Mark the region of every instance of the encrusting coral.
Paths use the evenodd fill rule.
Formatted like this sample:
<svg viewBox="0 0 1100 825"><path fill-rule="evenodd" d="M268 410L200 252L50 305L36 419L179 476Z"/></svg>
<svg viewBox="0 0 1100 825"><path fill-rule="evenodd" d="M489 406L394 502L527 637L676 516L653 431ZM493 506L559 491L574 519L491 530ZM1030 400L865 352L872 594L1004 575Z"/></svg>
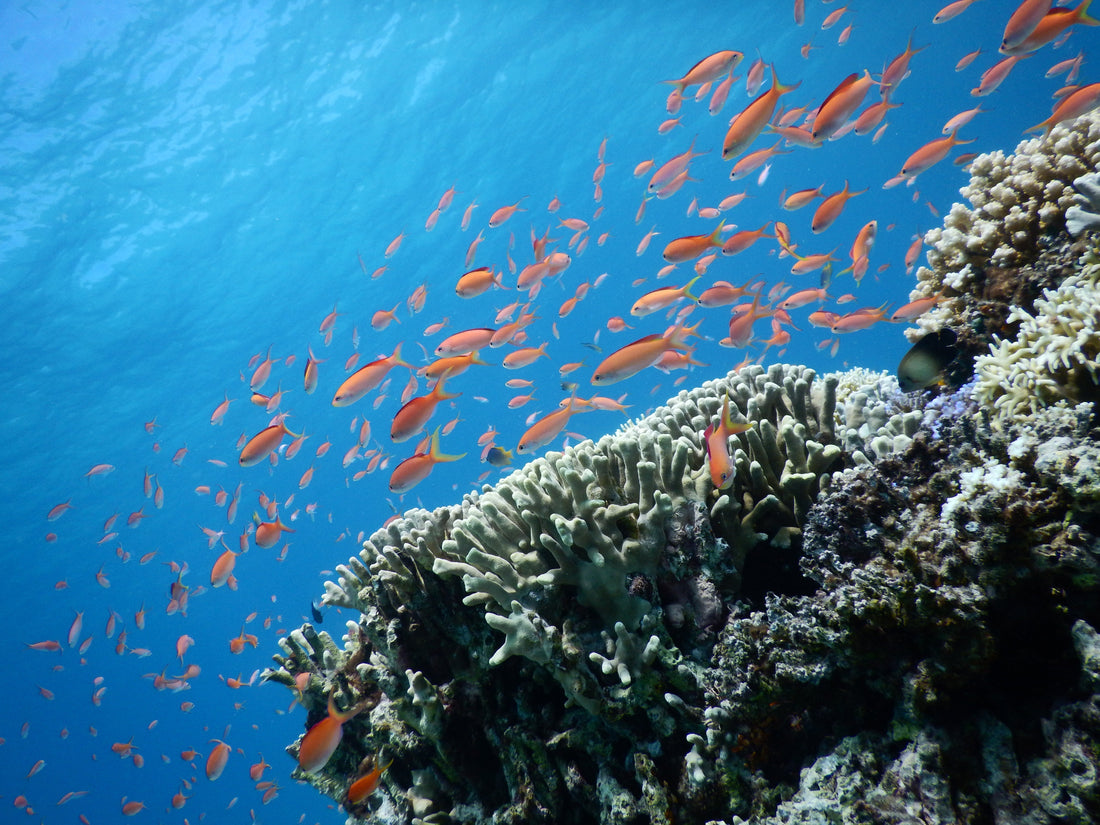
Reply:
<svg viewBox="0 0 1100 825"><path fill-rule="evenodd" d="M1100 117L1091 114L1022 145L1016 156L980 156L967 191L974 209L953 208L920 274L922 294L942 294L939 307L920 321L925 330L949 325L962 339L958 385L978 354L976 380L933 399L899 393L895 380L858 370L819 378L803 367L748 368L681 394L651 415L606 437L544 456L450 508L410 511L374 533L326 587L325 604L352 615L341 643L308 624L288 635L265 677L293 688L307 710L306 728L343 721L345 735L325 765L294 773L343 805L351 822L433 825L445 823L852 823L1093 823L1100 817L1100 441L1093 387L1097 272L1088 229L1075 241L1064 230L1072 182L1100 162ZM735 421L752 425L729 440L733 482L718 490L709 470L704 435L728 395ZM351 782L388 764L372 796L348 798Z"/></svg>

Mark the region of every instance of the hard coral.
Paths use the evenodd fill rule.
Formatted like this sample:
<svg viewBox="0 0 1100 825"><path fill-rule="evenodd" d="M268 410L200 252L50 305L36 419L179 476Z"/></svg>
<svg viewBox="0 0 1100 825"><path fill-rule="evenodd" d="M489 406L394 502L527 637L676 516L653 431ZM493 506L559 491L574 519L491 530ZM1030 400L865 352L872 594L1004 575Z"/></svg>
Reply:
<svg viewBox="0 0 1100 825"><path fill-rule="evenodd" d="M354 703L362 695L378 696L371 711L348 724L353 731L328 767L303 777L339 799L348 767L379 748L395 761L382 779L388 820L401 822L447 815L454 821L588 821L601 815L624 823L634 816L697 818L729 809L721 778L700 763L706 709L702 678L722 626L744 598L761 594L778 559L798 560L802 525L835 472L906 446L921 414L889 409L893 385L876 376L876 385L860 387L832 375L821 382L805 368L776 366L766 371L754 366L681 394L650 416L603 438L537 459L497 484L436 512L412 511L371 536L360 555L339 567L340 582L326 584L326 604L360 611L337 654L309 626L290 635L270 677L289 685L303 671L311 674L304 703L318 712L334 688ZM754 424L730 442L735 479L727 490L714 489L702 434L717 418L727 393L736 416Z"/></svg>

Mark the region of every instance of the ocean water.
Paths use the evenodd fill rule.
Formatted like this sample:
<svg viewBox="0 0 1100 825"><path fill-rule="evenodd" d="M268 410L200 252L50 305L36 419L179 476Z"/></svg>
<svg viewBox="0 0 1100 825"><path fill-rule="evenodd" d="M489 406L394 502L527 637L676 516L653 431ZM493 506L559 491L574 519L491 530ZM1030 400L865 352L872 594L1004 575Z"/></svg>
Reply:
<svg viewBox="0 0 1100 825"><path fill-rule="evenodd" d="M228 687L268 665L279 635L301 623L332 570L395 511L446 504L501 472L479 461L478 437L493 426L498 444L513 449L531 416L555 409L573 379L587 396L592 370L610 351L672 324L664 312L633 319L628 310L644 292L693 278L690 263L659 280L662 246L675 237L712 231L718 220L687 213L741 191L749 196L721 218L743 230L785 220L800 254L835 251L839 274L858 228L875 219L879 230L865 278L835 274L826 309L905 304L915 281L903 261L914 236L939 224L968 178L949 158L920 175L913 185L883 189L911 152L938 136L949 117L980 103L983 111L959 132L963 151L1012 150L1025 128L1046 118L1064 77L1044 78L1051 65L1084 52L1080 83L1093 82L1097 29L1076 27L1067 41L1022 60L995 93L978 99L969 93L993 62L1013 2L984 0L943 26L930 23L943 2L853 3L833 28L819 27L840 6L809 1L804 25L796 27L789 2L733 3L66 3L28 2L0 7L0 370L5 451L0 488L5 507L2 656L9 666L0 725L0 811L25 799L40 822L115 822L125 799L145 803L135 821L342 822L332 804L289 778L293 762L281 749L303 730L304 714L282 687ZM497 310L528 299L537 318L527 329L527 345L546 343L548 357L509 373L499 365L508 348L481 353L490 363L445 382L459 397L440 406L428 430L458 418L441 449L466 458L441 465L403 498L388 491L390 471L415 450L416 439L393 445L388 430L410 371L397 368L387 389L342 409L329 404L355 352L360 366L395 349L419 367L445 333L496 324ZM879 74L910 38L917 48L880 138L853 135L773 157L768 175L731 181L720 147L730 117L748 105L744 76L758 54L796 88L780 102L812 109L850 72ZM806 322L813 306L795 310L789 345L723 349L729 309L697 309L684 323L701 322L691 373L649 370L601 391L640 415L672 395L750 359L807 363L821 372L855 366L892 371L908 346L897 324L837 337ZM473 265L493 265L513 287L508 261L531 263L531 234L549 232L572 265L533 297L509 288L462 301L453 290L477 232L485 233ZM272 418L248 400L250 375L268 350L276 361L264 393L281 388L289 429L309 435L297 457L241 469L239 446ZM724 108L715 116L689 95L672 130L660 135L671 79L722 48L746 54ZM819 285L820 273L793 276L775 241L766 238L738 256L716 258L697 284L762 282L795 290ZM252 548L236 561L237 590L209 587L215 549L200 528L220 531L235 550L264 494L293 531L272 549ZM813 206L788 214L777 207L781 194L821 185L827 195L846 183L859 194L825 233L809 231ZM642 160L666 161L695 141L690 179L675 196L643 202L647 179L631 174ZM387 466L368 473L366 457L342 466L366 416ZM622 412L574 415L565 438L599 437L624 421ZM247 771L262 753L279 796L265 806ZM223 776L209 782L202 767L217 738L235 748ZM202 667L186 691L155 690L153 674L179 675L189 663ZM181 565L191 595L186 617L165 611ZM322 361L317 392L305 394L301 374L310 348ZM200 486L241 494L235 522ZM587 248L579 252L561 218L588 221ZM430 232L424 222L451 186L457 194ZM518 202L522 209L497 228L487 227L494 210ZM327 609L323 626L338 638L349 615ZM561 303L606 273L568 315L559 317ZM244 629L259 641L235 656L228 643ZM372 314L396 308L398 322L374 331ZM147 473L164 492L160 509L142 488ZM603 140L606 165L598 202L593 181ZM422 285L428 297L415 315L405 302ZM110 748L131 740L142 767ZM329 344L318 327L334 308L338 312ZM220 427L210 417L225 396L233 400ZM175 641L185 633L196 643L180 660ZM27 648L44 639L60 641L60 653ZM614 315L634 326L614 334L606 326ZM659 232L644 255L635 250L651 228ZM960 57L981 48L972 66L956 72ZM46 514L65 501L72 507L51 523ZM759 342L773 333L763 319L754 328ZM71 647L67 637L78 614L84 622ZM189 798L180 811L169 804L181 788ZM512 410L509 399L529 392L534 399ZM425 327L446 320L446 330L425 338ZM460 229L463 212L476 201L469 229ZM505 387L512 377L533 382L526 390ZM401 247L387 260L384 251L403 232ZM564 379L559 366L584 362ZM102 462L114 472L87 477ZM776 143L766 132L752 148Z"/></svg>

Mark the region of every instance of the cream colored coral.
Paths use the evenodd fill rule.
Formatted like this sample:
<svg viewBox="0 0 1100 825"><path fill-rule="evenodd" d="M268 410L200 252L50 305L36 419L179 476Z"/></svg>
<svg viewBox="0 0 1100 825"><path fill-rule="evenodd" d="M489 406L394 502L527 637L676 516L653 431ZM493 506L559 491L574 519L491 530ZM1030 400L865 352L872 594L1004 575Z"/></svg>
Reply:
<svg viewBox="0 0 1100 825"><path fill-rule="evenodd" d="M1074 198L1073 180L1100 167L1100 110L1055 127L1047 137L1023 140L1011 156L998 151L978 155L970 164L971 181L959 191L971 206L955 202L941 226L925 233L928 265L917 268L917 298L947 292L936 308L922 316L906 334L912 340L965 317L966 301L964 295L972 290L974 275L988 266L1005 267L1021 266L1033 257L1040 234L1060 226Z"/></svg>
<svg viewBox="0 0 1100 825"><path fill-rule="evenodd" d="M1100 363L1100 257L1087 253L1078 272L1068 277L1055 289L1047 289L1035 303L1034 315L1016 306L1008 316L1008 323L1020 323L1019 334L1012 340L995 339L989 354L976 358L977 381L974 395L978 400L994 409L996 417L1003 422L1029 415L1058 402L1078 402L1078 388L1086 382L1096 385Z"/></svg>

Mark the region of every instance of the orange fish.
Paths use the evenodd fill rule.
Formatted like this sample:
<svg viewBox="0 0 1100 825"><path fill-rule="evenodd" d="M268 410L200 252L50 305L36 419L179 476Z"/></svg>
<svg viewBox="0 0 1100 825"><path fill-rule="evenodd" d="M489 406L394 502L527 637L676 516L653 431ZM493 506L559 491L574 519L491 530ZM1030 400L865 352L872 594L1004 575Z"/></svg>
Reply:
<svg viewBox="0 0 1100 825"><path fill-rule="evenodd" d="M1047 119L1023 131L1037 131L1042 131L1045 138L1056 125L1065 121L1074 119L1100 105L1100 83L1092 83L1078 88L1066 96L1057 104L1052 113Z"/></svg>
<svg viewBox="0 0 1100 825"><path fill-rule="evenodd" d="M256 524L255 535L255 541L258 546L265 549L273 546L279 541L281 532L296 532L283 524L279 519L268 522L261 522L258 517L254 515L254 520Z"/></svg>
<svg viewBox="0 0 1100 825"><path fill-rule="evenodd" d="M722 245L721 232L724 225L724 219L711 233L707 234L680 237L667 244L662 254L666 261L670 263L678 263L695 259L710 249Z"/></svg>
<svg viewBox="0 0 1100 825"><path fill-rule="evenodd" d="M405 232L403 231L389 243L385 250L384 257L389 258L398 251L405 236Z"/></svg>
<svg viewBox="0 0 1100 825"><path fill-rule="evenodd" d="M691 287L699 280L699 275L681 287L667 287L655 290L645 294L634 303L630 312L633 316L642 317L661 310L684 298L697 301L700 299L690 292Z"/></svg>
<svg viewBox="0 0 1100 825"><path fill-rule="evenodd" d="M754 243L762 238L769 237L774 237L766 234L769 224L765 224L760 229L754 230L743 230L732 234L722 243L722 254L729 256L737 254L751 247Z"/></svg>
<svg viewBox="0 0 1100 825"><path fill-rule="evenodd" d="M818 206L813 217L811 225L812 232L817 234L828 228L838 218L846 203L849 199L867 191L866 189L855 192L849 191L848 182L846 179L842 191L830 195Z"/></svg>
<svg viewBox="0 0 1100 825"><path fill-rule="evenodd" d="M675 156L658 168L647 185L647 192L653 194L664 190L682 175L686 175L691 160L707 153L705 152L695 153L693 149L696 138L693 138L687 150Z"/></svg>
<svg viewBox="0 0 1100 825"><path fill-rule="evenodd" d="M434 352L436 356L451 356L471 353L489 346L497 332L494 328L475 328L460 331L445 338L436 348Z"/></svg>
<svg viewBox="0 0 1100 825"><path fill-rule="evenodd" d="M841 316L835 320L831 327L831 331L835 333L847 333L865 329L884 319L887 305L883 305L877 308L863 308Z"/></svg>
<svg viewBox="0 0 1100 825"><path fill-rule="evenodd" d="M230 746L226 743L216 739L209 740L218 743L208 756L205 767L205 770L208 780L213 781L220 777L226 766L231 750Z"/></svg>
<svg viewBox="0 0 1100 825"><path fill-rule="evenodd" d="M908 39L904 52L892 60L884 71L880 80L879 87L880 94L885 98L892 94L897 88L900 83L909 74L908 65L911 57L928 47L924 46L916 49L912 49L912 32Z"/></svg>
<svg viewBox="0 0 1100 825"><path fill-rule="evenodd" d="M428 453L418 452L398 464L391 475L389 486L390 491L399 494L406 492L427 477L436 463L455 461L464 457L465 453L454 455L442 453L439 446L438 427L430 437Z"/></svg>
<svg viewBox="0 0 1100 825"><path fill-rule="evenodd" d="M307 394L312 394L316 388L318 380L318 365L324 361L315 357L310 346L308 349L308 357L304 372L304 389Z"/></svg>
<svg viewBox="0 0 1100 825"><path fill-rule="evenodd" d="M736 423L731 419L728 391L725 395L722 412L718 426L711 424L704 433L711 477L714 485L718 490L725 490L733 484L735 477L735 469L729 453L729 438L734 435L745 432L753 427L753 422Z"/></svg>
<svg viewBox="0 0 1100 825"><path fill-rule="evenodd" d="M421 432L440 401L459 397L461 393L451 394L444 391L444 381L449 374L444 373L437 381L428 395L412 398L395 414L391 427L391 440L396 443L404 441Z"/></svg>
<svg viewBox="0 0 1100 825"><path fill-rule="evenodd" d="M230 650L232 654L239 654L243 651L246 644L250 645L255 649L258 645L258 638L252 634L246 634L242 625L240 635L229 640Z"/></svg>
<svg viewBox="0 0 1100 825"><path fill-rule="evenodd" d="M232 577L232 573L235 566L236 558L239 554L227 549L220 555L212 569L210 579L212 587L217 588L228 583Z"/></svg>
<svg viewBox="0 0 1100 825"><path fill-rule="evenodd" d="M360 368L343 382L334 395L332 405L336 407L348 406L364 396L368 392L378 386L394 366L403 366L411 369L412 365L402 360L401 353L402 343L398 343L391 355L374 361Z"/></svg>
<svg viewBox="0 0 1100 825"><path fill-rule="evenodd" d="M862 103L867 93L874 82L869 72L865 68L863 77L851 74L829 94L820 106L814 118L811 133L814 141L823 141L834 135Z"/></svg>
<svg viewBox="0 0 1100 825"><path fill-rule="evenodd" d="M299 437L288 429L281 417L277 423L262 430L248 441L242 449L239 459L240 467L248 467L256 465L262 461L272 452L278 448L284 436Z"/></svg>
<svg viewBox="0 0 1100 825"><path fill-rule="evenodd" d="M956 130L946 137L935 139L924 145L909 156L903 165L900 176L904 178L912 178L944 159L953 147L973 142L973 139L962 141L956 139Z"/></svg>
<svg viewBox="0 0 1100 825"><path fill-rule="evenodd" d="M518 201L513 205L501 207L494 211L489 220L489 227L494 228L499 226L505 222L517 211L525 211L519 208L519 205L526 196Z"/></svg>
<svg viewBox="0 0 1100 825"><path fill-rule="evenodd" d="M744 57L742 52L728 50L717 52L697 62L681 79L664 81L675 86L681 94L688 86L706 84L712 82L725 74L733 72Z"/></svg>
<svg viewBox="0 0 1100 825"><path fill-rule="evenodd" d="M602 386L618 382L632 376L657 362L666 350L672 349L682 351L686 351L685 341L686 337L693 334L698 324L692 327L674 326L661 335L650 335L624 346L607 357L597 367L591 379L591 383Z"/></svg>
<svg viewBox="0 0 1100 825"><path fill-rule="evenodd" d="M566 401L565 406L557 409L532 423L520 439L515 452L521 454L528 454L553 441L564 429L572 415L580 411L576 405L577 401L575 395Z"/></svg>
<svg viewBox="0 0 1100 825"><path fill-rule="evenodd" d="M1075 8L1062 7L1050 9L1024 38L1013 47L1006 47L1003 43L999 51L1004 54L1021 55L1033 52L1054 40L1067 28L1076 24L1093 26L1100 25L1100 22L1087 14L1091 0L1084 0Z"/></svg>
<svg viewBox="0 0 1100 825"><path fill-rule="evenodd" d="M944 23L965 11L975 0L955 0L942 8L933 18L932 23L937 24Z"/></svg>
<svg viewBox="0 0 1100 825"><path fill-rule="evenodd" d="M740 154L753 142L773 116L777 104L781 96L797 88L799 84L785 85L779 83L774 67L771 66L772 83L768 90L758 96L732 120L723 142L722 159L728 160Z"/></svg>
<svg viewBox="0 0 1100 825"><path fill-rule="evenodd" d="M470 298L482 294L492 287L504 288L499 274L490 267L481 267L469 271L462 275L458 280L455 291L461 298Z"/></svg>
<svg viewBox="0 0 1100 825"><path fill-rule="evenodd" d="M383 773L392 763L392 759L383 764L375 767L355 780L348 788L346 800L346 804L355 805L360 804L378 788Z"/></svg>

